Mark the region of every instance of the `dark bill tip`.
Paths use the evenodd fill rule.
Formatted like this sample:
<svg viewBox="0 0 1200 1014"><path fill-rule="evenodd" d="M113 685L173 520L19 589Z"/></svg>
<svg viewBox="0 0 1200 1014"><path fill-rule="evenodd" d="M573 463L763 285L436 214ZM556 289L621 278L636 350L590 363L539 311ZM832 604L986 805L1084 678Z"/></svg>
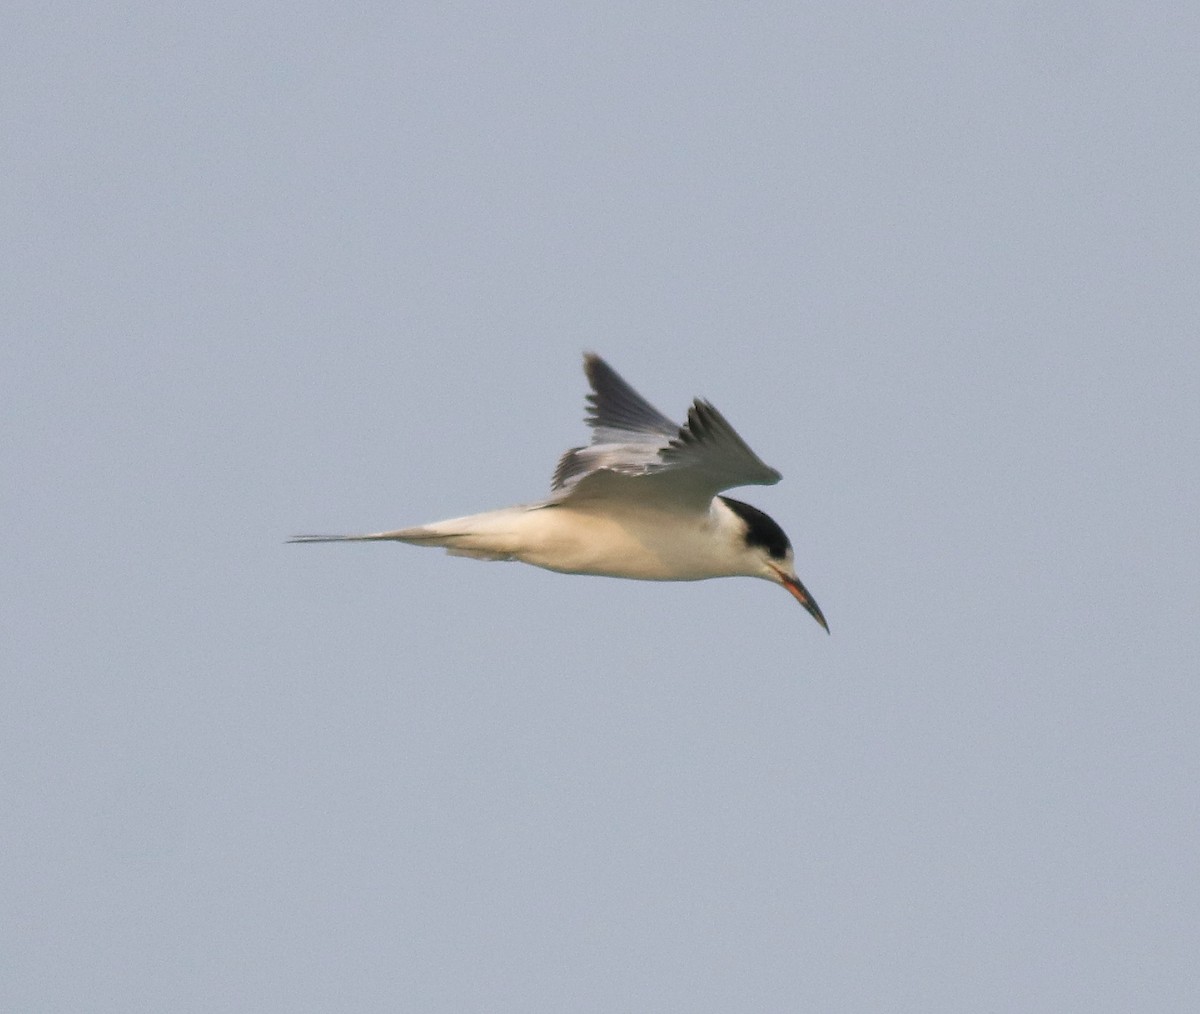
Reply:
<svg viewBox="0 0 1200 1014"><path fill-rule="evenodd" d="M780 572L780 577L783 585L789 592L828 633L830 633L829 626L818 605L800 581Z"/></svg>

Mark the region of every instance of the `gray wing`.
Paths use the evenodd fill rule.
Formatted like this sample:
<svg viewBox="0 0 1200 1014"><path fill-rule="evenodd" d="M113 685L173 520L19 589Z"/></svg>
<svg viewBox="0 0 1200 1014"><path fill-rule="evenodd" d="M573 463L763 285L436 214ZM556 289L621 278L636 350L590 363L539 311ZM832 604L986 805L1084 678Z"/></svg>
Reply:
<svg viewBox="0 0 1200 1014"><path fill-rule="evenodd" d="M592 444L639 442L660 444L675 437L679 430L678 425L666 417L644 399L599 356L589 353L584 356L584 369L592 389L586 399L588 413L585 420L593 430Z"/></svg>
<svg viewBox="0 0 1200 1014"><path fill-rule="evenodd" d="M687 421L681 428L662 415L595 354L587 354L583 365L592 388L587 400L588 412L586 420L594 432L590 446L568 450L561 458L554 477L552 502L598 498L643 498L656 496L706 509L711 498L723 490L743 485L777 483L782 476L759 459L716 408L698 398L689 410Z"/></svg>

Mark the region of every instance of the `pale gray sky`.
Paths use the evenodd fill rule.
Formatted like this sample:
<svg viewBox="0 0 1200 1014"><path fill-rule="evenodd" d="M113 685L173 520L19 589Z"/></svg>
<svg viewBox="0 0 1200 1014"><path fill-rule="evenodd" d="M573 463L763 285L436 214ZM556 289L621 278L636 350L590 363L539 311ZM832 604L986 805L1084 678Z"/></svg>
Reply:
<svg viewBox="0 0 1200 1014"><path fill-rule="evenodd" d="M0 15L4 274L0 373L4 494L0 728L0 1008L13 1011L1193 1011L1200 1008L1200 591L1200 408L1197 11L1194 4L170 4L8 4ZM400 526L541 497L560 451L584 440L580 351L595 348L668 415L702 394L718 405L785 482L739 494L781 521L833 636L777 589L748 579L665 586L569 577L396 546L285 547L288 533Z"/></svg>

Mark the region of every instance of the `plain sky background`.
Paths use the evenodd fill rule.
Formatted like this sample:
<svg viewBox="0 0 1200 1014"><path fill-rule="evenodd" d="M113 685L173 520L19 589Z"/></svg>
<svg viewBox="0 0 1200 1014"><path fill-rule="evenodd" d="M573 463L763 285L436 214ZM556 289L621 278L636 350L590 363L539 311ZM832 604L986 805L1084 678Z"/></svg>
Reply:
<svg viewBox="0 0 1200 1014"><path fill-rule="evenodd" d="M1194 3L838 3L811 4L230 4L5 3L0 19L3 497L0 719L0 1009L7 1011L538 1011L1159 1012L1200 1010L1200 143L1200 12ZM574 578L399 546L284 546L292 532L379 530L540 498L561 450L584 440L582 350L598 350L661 410L680 419L692 395L710 397L785 482L739 493L777 518L795 542L800 573L830 619L829 637L779 588L747 579L668 585Z"/></svg>

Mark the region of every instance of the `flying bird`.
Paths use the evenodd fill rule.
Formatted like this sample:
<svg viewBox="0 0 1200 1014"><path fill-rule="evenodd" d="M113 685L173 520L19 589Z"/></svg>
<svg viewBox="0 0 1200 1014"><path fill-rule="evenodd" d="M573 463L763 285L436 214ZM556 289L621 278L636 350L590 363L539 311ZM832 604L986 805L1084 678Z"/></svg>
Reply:
<svg viewBox="0 0 1200 1014"><path fill-rule="evenodd" d="M488 560L515 560L556 572L646 580L687 581L736 576L760 577L786 588L828 633L828 625L819 607L795 573L793 547L775 520L749 504L717 494L742 485L773 485L782 475L761 461L716 408L700 398L692 402L685 425L678 426L655 409L597 355L586 354L584 368L592 389L587 398L587 423L592 429L591 444L567 450L558 463L549 497L543 501L392 531L360 535L300 535L290 542L391 541L444 548L452 555Z"/></svg>

